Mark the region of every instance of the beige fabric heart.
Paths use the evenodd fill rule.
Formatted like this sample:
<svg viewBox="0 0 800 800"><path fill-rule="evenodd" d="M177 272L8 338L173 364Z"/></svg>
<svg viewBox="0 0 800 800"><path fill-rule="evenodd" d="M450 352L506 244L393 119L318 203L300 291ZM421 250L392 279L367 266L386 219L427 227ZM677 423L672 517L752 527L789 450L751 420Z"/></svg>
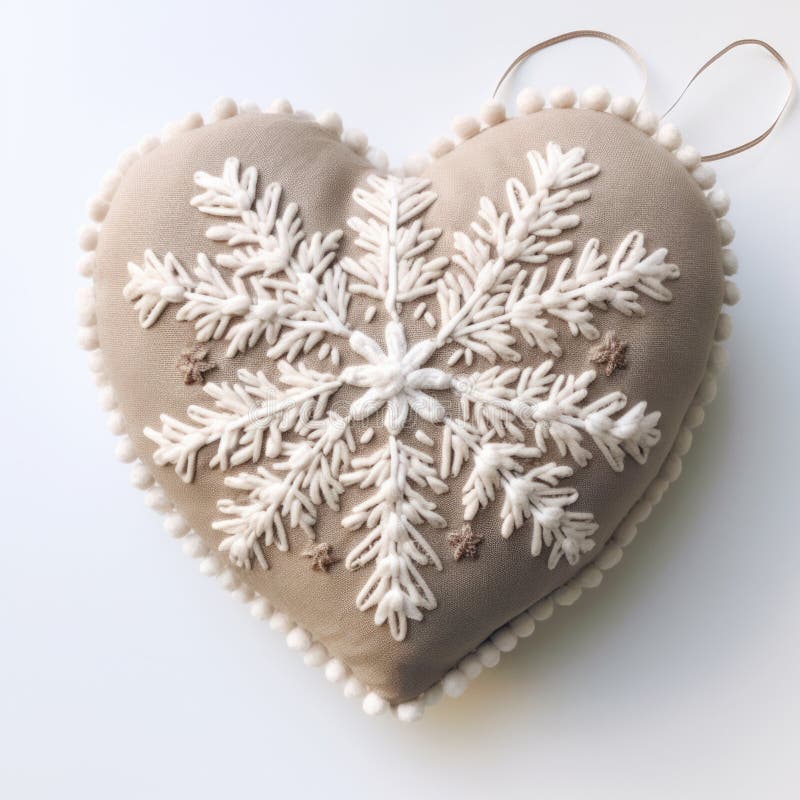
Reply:
<svg viewBox="0 0 800 800"><path fill-rule="evenodd" d="M300 113L244 113L184 132L125 161L124 178L111 178L92 212L103 228L83 233L95 286L86 302L84 343L103 354L94 361L125 457L140 459L135 477L176 534L188 534L189 549L275 626L353 695L368 691L367 711L394 705L412 719L441 683L453 694L552 611L598 581L674 477L713 389L714 338L725 338L729 325L719 306L737 299L722 274L734 270L724 193L703 191L713 179L691 148L682 148L672 125L655 132L649 116L632 125L630 103L596 109L550 108L507 120L490 108L484 128L413 175L388 174L369 163L361 137L342 135L335 116L317 122ZM461 123L463 136L479 128Z"/></svg>

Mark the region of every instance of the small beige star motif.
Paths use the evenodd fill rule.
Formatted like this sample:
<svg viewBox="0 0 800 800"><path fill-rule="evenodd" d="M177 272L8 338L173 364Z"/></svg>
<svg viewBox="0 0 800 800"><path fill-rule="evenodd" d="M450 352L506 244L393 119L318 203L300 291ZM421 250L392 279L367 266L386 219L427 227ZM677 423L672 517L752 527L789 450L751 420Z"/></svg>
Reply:
<svg viewBox="0 0 800 800"><path fill-rule="evenodd" d="M614 374L616 369L623 369L627 367L627 359L626 355L628 347L628 343L619 341L615 331L609 331L604 336L600 344L593 348L590 355L590 361L597 364L604 365L603 371L607 378Z"/></svg>
<svg viewBox="0 0 800 800"><path fill-rule="evenodd" d="M303 552L303 556L311 559L311 568L314 570L327 572L331 566L340 560L332 556L332 546L324 542L313 545L307 550Z"/></svg>
<svg viewBox="0 0 800 800"><path fill-rule="evenodd" d="M177 369L183 375L185 384L194 384L202 381L203 373L214 368L216 365L207 359L209 349L206 345L200 344L196 344L191 348L185 349L182 354L177 363Z"/></svg>
<svg viewBox="0 0 800 800"><path fill-rule="evenodd" d="M457 561L464 557L475 559L478 557L478 548L484 539L482 534L475 533L469 523L464 523L459 531L451 531L448 535L447 539L448 543L453 550L453 558Z"/></svg>

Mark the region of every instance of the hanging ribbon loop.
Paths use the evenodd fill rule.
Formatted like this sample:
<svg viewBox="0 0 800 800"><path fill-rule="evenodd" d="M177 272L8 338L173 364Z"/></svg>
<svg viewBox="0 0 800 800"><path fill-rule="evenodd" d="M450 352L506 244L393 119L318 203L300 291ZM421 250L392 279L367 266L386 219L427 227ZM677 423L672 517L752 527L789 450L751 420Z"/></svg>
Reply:
<svg viewBox="0 0 800 800"><path fill-rule="evenodd" d="M789 65L782 55L772 46L763 40L755 39L741 39L731 43L714 55L697 70L678 97L662 116L662 120L675 108L698 77L707 69L726 54L735 48L746 45L754 45L765 49L783 69L788 81L789 87L785 100L772 124L759 135L741 145L719 152L702 156L702 161L707 162L719 160L745 151L760 143L771 134L790 105L796 89L795 79Z"/></svg>
<svg viewBox="0 0 800 800"><path fill-rule="evenodd" d="M643 81L643 86L639 101L640 105L646 94L648 77L646 64L638 52L629 44L618 37L601 31L591 30L576 30L553 37L534 45L518 55L507 68L498 81L492 93L492 98L496 97L504 82L517 66L534 54L550 47L572 39L583 38L597 38L614 44L629 56L638 67Z"/></svg>

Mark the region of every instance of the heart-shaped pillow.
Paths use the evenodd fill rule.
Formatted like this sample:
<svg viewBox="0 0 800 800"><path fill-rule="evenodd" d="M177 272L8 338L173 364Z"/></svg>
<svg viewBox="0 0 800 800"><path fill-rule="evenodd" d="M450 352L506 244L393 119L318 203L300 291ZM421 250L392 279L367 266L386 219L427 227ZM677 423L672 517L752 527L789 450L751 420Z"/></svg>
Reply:
<svg viewBox="0 0 800 800"><path fill-rule="evenodd" d="M722 276L735 270L725 194L712 190L713 173L677 132L631 102L595 88L584 93L579 109L571 90L554 91L549 109L535 91L523 91L513 120L493 101L478 119L456 120L457 148L447 139L434 142L430 163L392 173L359 132L343 132L336 114L314 117L280 102L267 113L222 101L208 126L197 114L125 154L89 208L94 223L80 234L94 287L81 296L82 343L89 349L113 432L122 435L119 457L136 462L133 479L191 553L299 649L373 713L393 705L402 719L414 719L443 689L454 696L552 612L598 583L674 477L714 389L713 368L730 325L720 306L737 298Z"/></svg>

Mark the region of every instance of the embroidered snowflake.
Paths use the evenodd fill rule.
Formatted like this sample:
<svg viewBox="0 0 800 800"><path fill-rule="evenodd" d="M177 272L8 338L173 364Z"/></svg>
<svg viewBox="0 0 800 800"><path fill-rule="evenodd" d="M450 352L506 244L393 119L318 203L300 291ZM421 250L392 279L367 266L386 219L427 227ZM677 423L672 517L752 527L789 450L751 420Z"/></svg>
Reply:
<svg viewBox="0 0 800 800"><path fill-rule="evenodd" d="M408 623L437 606L420 568L443 566L422 530L448 527L434 500L469 465L462 496L465 524L498 497L503 537L528 523L533 557L548 547L551 570L563 559L573 565L593 547L597 525L591 512L572 510L579 493L561 483L573 474L573 466L549 460L552 455L584 468L593 454L585 445L590 439L614 471L622 471L627 455L642 464L659 438L658 413L616 391L586 403L596 373L556 374L552 358L524 368L496 363L521 361L517 337L551 357L560 356L558 321L589 341L600 337L593 321L598 310L641 315L640 294L665 303L672 297L664 282L678 277L678 268L666 262L666 249L646 253L642 233L630 232L609 258L592 238L575 261L566 256L553 273L549 261L572 251L572 242L562 235L580 222L570 209L591 196L584 184L600 171L577 147L564 152L552 142L544 154L528 153L533 189L514 177L506 183L508 210L500 210L484 196L470 234L455 233L453 260L429 255L442 230L423 227L422 216L437 198L426 179L370 176L353 197L366 214L349 220L361 257L336 259L342 231L306 235L296 203L282 204L282 187L272 182L257 196L257 171L229 158L219 178L200 171L194 177L203 192L191 201L200 211L219 220L206 235L229 248L213 262L202 252L190 270L168 252L162 259L147 250L141 265L130 263L125 296L135 303L142 327L152 326L168 306L177 305L177 319L194 323L196 340L226 339L228 359L263 344L278 370L277 385L260 372L238 371L236 383L205 383L213 406L190 405L185 422L162 414L160 429L147 428L157 465L172 465L185 482L193 480L200 451L210 451L209 467L227 472L250 462L256 470L226 475L225 482L240 498L219 500L222 518L213 525L224 537L220 547L238 567L267 566L267 548L289 549L288 529L301 529L313 542L318 509L323 503L336 512L348 486L368 492L342 519L343 528L367 532L344 560L348 570L374 566L356 601L360 610L374 609L375 624L388 624L395 640L405 639ZM410 344L401 318L404 304L434 297L440 310L431 337ZM387 317L382 344L358 329L347 313L353 293L381 306ZM419 448L400 438L412 413L443 428L441 450L435 457L431 438L418 431ZM384 425L387 444L366 450L373 428L356 440L352 423ZM331 409L331 398L345 385L361 391L342 416ZM488 362L487 368L461 374L453 370L462 360L469 368L476 357ZM428 365L443 347L450 351L447 371ZM300 359L314 353L331 371L315 370ZM449 413L442 393L457 398L458 414ZM347 365L342 367L340 347L347 350Z"/></svg>

